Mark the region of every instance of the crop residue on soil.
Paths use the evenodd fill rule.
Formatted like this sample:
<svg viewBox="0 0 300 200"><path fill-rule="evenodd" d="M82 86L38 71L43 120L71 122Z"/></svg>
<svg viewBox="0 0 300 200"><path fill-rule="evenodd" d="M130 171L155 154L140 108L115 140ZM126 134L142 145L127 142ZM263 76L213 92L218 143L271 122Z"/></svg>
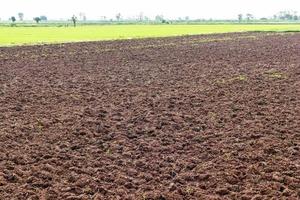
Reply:
<svg viewBox="0 0 300 200"><path fill-rule="evenodd" d="M239 33L204 36L193 36L158 39L151 39L21 47L0 48L0 199L264 199L300 199L300 34Z"/></svg>

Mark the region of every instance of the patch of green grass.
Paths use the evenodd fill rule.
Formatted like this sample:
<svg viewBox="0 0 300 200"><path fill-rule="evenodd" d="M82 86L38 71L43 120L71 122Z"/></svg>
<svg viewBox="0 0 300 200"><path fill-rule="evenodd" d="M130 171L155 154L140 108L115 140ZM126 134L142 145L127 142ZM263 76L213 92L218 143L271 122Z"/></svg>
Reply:
<svg viewBox="0 0 300 200"><path fill-rule="evenodd" d="M68 42L91 41L108 40L125 39L138 38L159 37L174 36L187 35L206 34L251 31L278 31L283 32L300 31L300 25L296 24L222 24L204 24L200 25L96 25L72 27L0 27L0 46L4 46L28 44L59 43Z"/></svg>
<svg viewBox="0 0 300 200"><path fill-rule="evenodd" d="M38 119L37 122L36 127L39 133L40 132L43 130L44 126L43 122L42 121Z"/></svg>
<svg viewBox="0 0 300 200"><path fill-rule="evenodd" d="M216 80L216 84L220 84L221 85L226 83L226 80L224 79L218 79L220 80Z"/></svg>
<svg viewBox="0 0 300 200"><path fill-rule="evenodd" d="M274 70L270 70L265 72L269 78L278 78L276 79L286 78L286 75L284 73Z"/></svg>
<svg viewBox="0 0 300 200"><path fill-rule="evenodd" d="M232 80L246 81L247 79L248 78L244 75L240 75L238 76L231 79Z"/></svg>
<svg viewBox="0 0 300 200"><path fill-rule="evenodd" d="M279 73L273 73L275 74L270 74L269 77L274 78L282 78L283 76L283 74Z"/></svg>
<svg viewBox="0 0 300 200"><path fill-rule="evenodd" d="M216 83L222 85L222 84L231 83L234 81L247 81L247 76L245 75L239 75L237 76L236 76L232 78L225 80L227 79L221 79L216 81Z"/></svg>

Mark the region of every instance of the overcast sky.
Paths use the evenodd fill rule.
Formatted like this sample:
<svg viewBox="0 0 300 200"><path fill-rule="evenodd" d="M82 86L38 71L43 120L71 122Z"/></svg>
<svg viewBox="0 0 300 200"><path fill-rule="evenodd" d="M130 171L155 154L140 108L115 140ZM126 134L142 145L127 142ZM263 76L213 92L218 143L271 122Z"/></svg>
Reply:
<svg viewBox="0 0 300 200"><path fill-rule="evenodd" d="M145 16L153 17L158 14L162 14L167 18L175 18L189 16L191 18L236 19L239 13L252 13L256 18L273 16L273 14L283 10L291 10L300 11L300 0L0 0L0 19L7 19L11 16L17 16L17 12L23 12L25 15L25 19L31 19L35 16L46 15L50 19L64 19L69 18L74 14L78 15L79 12L85 12L88 19L99 19L103 16L107 16L109 18L114 18L119 11L123 17L134 17L143 12Z"/></svg>

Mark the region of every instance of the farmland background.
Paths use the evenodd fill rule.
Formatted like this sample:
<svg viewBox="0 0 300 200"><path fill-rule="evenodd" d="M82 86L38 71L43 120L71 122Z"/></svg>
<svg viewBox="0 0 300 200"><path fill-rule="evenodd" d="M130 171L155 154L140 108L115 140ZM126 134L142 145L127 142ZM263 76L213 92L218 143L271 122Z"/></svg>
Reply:
<svg viewBox="0 0 300 200"><path fill-rule="evenodd" d="M8 46L26 44L60 43L67 42L92 41L126 39L138 38L161 37L187 35L208 34L219 33L236 32L259 31L285 32L290 31L300 31L300 25L296 23L274 23L268 24L258 23L244 24L230 23L220 24L216 23L208 24L163 24L106 24L102 25L96 24L80 25L76 27L72 27L70 24L58 23L46 23L37 25L28 23L16 24L12 27L8 24L4 23L0 25L0 46Z"/></svg>

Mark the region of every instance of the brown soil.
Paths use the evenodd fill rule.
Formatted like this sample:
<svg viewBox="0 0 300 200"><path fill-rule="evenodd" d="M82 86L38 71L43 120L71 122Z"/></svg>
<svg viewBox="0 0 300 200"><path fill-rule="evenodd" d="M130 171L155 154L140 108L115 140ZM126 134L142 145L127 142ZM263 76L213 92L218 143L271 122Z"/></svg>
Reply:
<svg viewBox="0 0 300 200"><path fill-rule="evenodd" d="M85 43L4 48L0 48L0 199L186 199L300 199L300 34L239 33L218 35Z"/></svg>

